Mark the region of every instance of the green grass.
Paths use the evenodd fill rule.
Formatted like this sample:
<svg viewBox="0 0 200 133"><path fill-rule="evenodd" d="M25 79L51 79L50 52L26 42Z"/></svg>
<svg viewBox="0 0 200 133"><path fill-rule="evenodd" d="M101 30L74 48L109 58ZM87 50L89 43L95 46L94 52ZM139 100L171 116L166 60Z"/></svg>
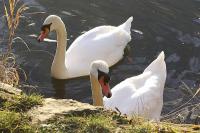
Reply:
<svg viewBox="0 0 200 133"><path fill-rule="evenodd" d="M41 96L37 94L32 94L29 96L25 94L21 94L23 95L14 95L10 98L12 99L10 100L5 101L2 105L4 106L1 108L6 109L12 111L18 112L22 112L27 111L33 107L37 105L43 104L42 103L42 96Z"/></svg>
<svg viewBox="0 0 200 133"><path fill-rule="evenodd" d="M26 113L29 109L37 105L42 104L43 99L42 96L35 94L28 95L24 94L18 95L11 94L1 91L0 92L0 133L34 133L36 129L36 127L31 124L31 119Z"/></svg>
<svg viewBox="0 0 200 133"><path fill-rule="evenodd" d="M173 133L188 132L192 132L196 133L200 131L199 126L196 127L191 125L181 125L170 123L166 123L162 122L160 123L150 122L138 117L135 117L131 119L127 119L127 118L123 116L119 116L118 114L109 112L107 111L101 111L97 113L92 112L94 113L84 114L85 113L79 114L81 113L75 114L73 113L65 115L58 115L55 117L47 121L42 125L38 128L38 132L46 133L46 132L77 133L115 133L116 131L120 133Z"/></svg>
<svg viewBox="0 0 200 133"><path fill-rule="evenodd" d="M30 123L29 117L23 114L18 113L11 111L0 111L0 132L3 133L33 133L34 131L34 127L31 126Z"/></svg>
<svg viewBox="0 0 200 133"><path fill-rule="evenodd" d="M59 132L78 133L109 133L116 127L112 126L114 125L110 117L108 117L105 115L99 114L100 113L96 114L86 115L81 116L77 115L69 115L56 117L46 122L48 123L44 125L39 128L39 131L42 132Z"/></svg>

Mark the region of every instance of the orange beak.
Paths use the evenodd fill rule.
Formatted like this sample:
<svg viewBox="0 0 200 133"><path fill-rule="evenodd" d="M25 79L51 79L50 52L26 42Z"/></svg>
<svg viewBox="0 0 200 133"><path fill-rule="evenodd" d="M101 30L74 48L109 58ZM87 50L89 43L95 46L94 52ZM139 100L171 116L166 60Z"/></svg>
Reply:
<svg viewBox="0 0 200 133"><path fill-rule="evenodd" d="M101 77L99 80L99 82L102 88L102 91L103 95L107 97L108 98L110 98L112 95L112 93L111 93L109 84L104 82L104 77Z"/></svg>
<svg viewBox="0 0 200 133"><path fill-rule="evenodd" d="M46 29L45 31L41 31L40 36L38 38L38 42L40 42L44 41L44 37L45 39L48 35L48 31Z"/></svg>

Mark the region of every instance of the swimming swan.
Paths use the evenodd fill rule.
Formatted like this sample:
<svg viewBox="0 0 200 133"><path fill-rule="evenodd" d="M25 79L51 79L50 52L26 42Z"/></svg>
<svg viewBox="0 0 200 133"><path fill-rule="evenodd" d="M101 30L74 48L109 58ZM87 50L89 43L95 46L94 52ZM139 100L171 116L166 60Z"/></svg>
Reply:
<svg viewBox="0 0 200 133"><path fill-rule="evenodd" d="M89 75L89 70L91 62L97 60L102 60L108 63L109 67L115 64L122 59L124 54L124 50L127 44L131 39L130 31L131 25L133 18L131 17L124 23L117 27L113 26L100 26L92 29L81 35L76 39L74 41L70 46L66 52L67 38L67 34L66 30L65 25L61 19L61 18L55 15L49 15L45 20L41 29L41 33L38 39L39 42L44 40L48 35L48 33L52 31L56 31L57 35L57 47L53 62L51 68L51 76L58 79L65 79Z"/></svg>

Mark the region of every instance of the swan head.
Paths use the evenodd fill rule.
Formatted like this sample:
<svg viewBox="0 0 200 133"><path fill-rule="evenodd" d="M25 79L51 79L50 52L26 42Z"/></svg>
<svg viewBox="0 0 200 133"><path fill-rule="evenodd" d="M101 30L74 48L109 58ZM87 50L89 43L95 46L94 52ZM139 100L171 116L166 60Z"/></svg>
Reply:
<svg viewBox="0 0 200 133"><path fill-rule="evenodd" d="M92 62L90 68L90 75L94 76L94 79L95 77L98 81L102 89L102 94L108 98L110 98L112 96L112 92L111 94L109 83L110 79L109 69L108 64L104 61L99 60Z"/></svg>
<svg viewBox="0 0 200 133"><path fill-rule="evenodd" d="M45 20L41 28L41 32L39 38L38 36L38 41L40 42L44 40L44 38L46 38L48 36L49 32L56 30L57 30L62 27L63 27L64 24L60 17L56 15L49 15Z"/></svg>

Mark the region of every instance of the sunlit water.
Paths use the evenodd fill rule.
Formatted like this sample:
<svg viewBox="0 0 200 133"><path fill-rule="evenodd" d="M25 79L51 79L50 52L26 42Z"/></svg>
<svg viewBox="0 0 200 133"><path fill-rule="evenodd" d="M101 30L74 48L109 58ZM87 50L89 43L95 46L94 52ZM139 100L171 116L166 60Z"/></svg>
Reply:
<svg viewBox="0 0 200 133"><path fill-rule="evenodd" d="M132 41L129 43L131 47L131 56L133 60L133 63L129 63L126 57L119 63L111 68L112 77L111 86L113 87L114 85L127 78L141 73L149 63L155 59L159 52L164 51L166 55L167 71L168 74L165 88L164 97L165 104L163 113L167 112L171 109L179 105L192 96L185 92L181 86L183 81L192 89L198 89L200 78L200 20L197 19L200 17L200 2L197 0L175 0L171 1L157 0L83 0L75 0L71 1L61 0L52 1L48 0L34 0L36 1L22 0L30 6L30 10L26 13L24 18L21 19L21 23L16 34L23 38L32 51L28 51L25 45L18 41L14 42L14 47L18 62L22 68L26 71L29 83L37 86L37 90L47 97L66 98L71 98L79 101L91 103L91 94L89 78L87 77L79 78L68 80L55 80L50 78L50 68L56 48L56 42L48 42L38 43L34 36L39 34L41 25L46 17L51 14L59 15L63 20L65 22L68 33L68 47L77 36L94 27L102 25L118 25L125 21L128 17L133 16L134 18L132 25ZM1 21L0 28L3 29L0 35L5 37L6 32L2 16ZM135 29L143 32L143 35L139 35L133 32ZM49 38L56 39L55 33L51 33ZM47 12L45 13L40 13L34 14L34 12ZM3 50L4 46L0 46L0 50Z"/></svg>

